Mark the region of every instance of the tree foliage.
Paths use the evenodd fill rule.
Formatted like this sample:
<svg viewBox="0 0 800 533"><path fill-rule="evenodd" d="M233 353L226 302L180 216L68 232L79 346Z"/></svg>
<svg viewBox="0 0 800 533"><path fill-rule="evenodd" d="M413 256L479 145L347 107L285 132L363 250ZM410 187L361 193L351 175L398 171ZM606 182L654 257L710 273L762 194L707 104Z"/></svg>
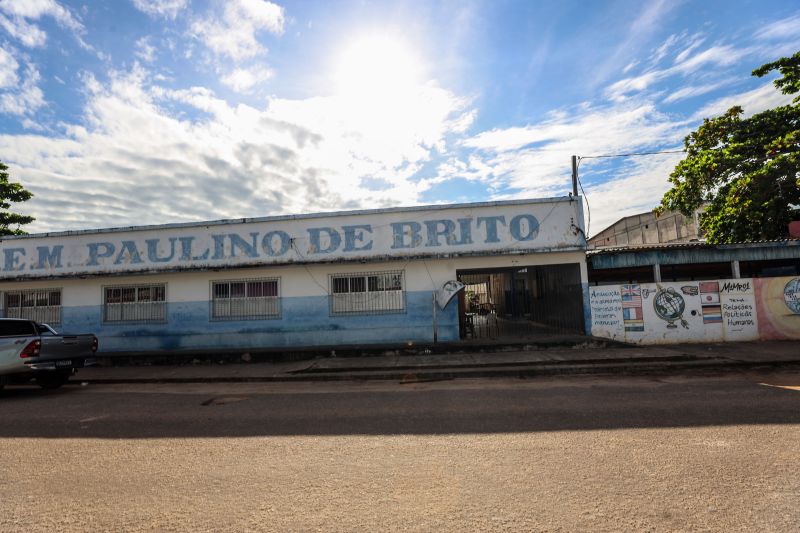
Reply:
<svg viewBox="0 0 800 533"><path fill-rule="evenodd" d="M10 177L7 171L8 167L0 161L0 235L18 235L27 233L19 227L32 222L36 219L31 216L22 215L9 211L13 203L23 202L28 200L34 195L24 188L22 184L10 181Z"/></svg>
<svg viewBox="0 0 800 533"><path fill-rule="evenodd" d="M686 157L676 166L669 179L673 186L664 196L658 210L677 210L688 216L705 204L705 211L700 217L700 224L709 242L720 243L785 238L788 234L788 223L800 217L797 207L800 203L800 95L791 104L764 111L745 118L741 107L735 106L719 117L704 120L702 125L685 139ZM762 77L775 69L782 75L773 84L786 95L800 93L800 51L792 56L766 64L753 71L753 75Z"/></svg>

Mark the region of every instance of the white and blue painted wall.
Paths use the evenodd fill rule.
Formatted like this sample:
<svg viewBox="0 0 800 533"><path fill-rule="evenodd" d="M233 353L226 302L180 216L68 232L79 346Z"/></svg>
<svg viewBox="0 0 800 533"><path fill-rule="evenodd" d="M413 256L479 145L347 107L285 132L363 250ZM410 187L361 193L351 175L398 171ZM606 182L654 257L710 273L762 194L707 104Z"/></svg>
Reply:
<svg viewBox="0 0 800 533"><path fill-rule="evenodd" d="M433 295L446 281L455 279L457 270L470 269L508 268L529 265L579 263L585 280L586 266L582 252L555 252L539 254L509 255L381 262L270 266L265 268L226 269L215 271L192 271L130 276L94 276L83 279L57 279L0 283L0 291L39 289L57 289L61 291L62 304L60 332L94 332L100 340L101 351L105 353L128 353L165 351L220 350L383 345L433 344L435 330L438 343L459 341L458 302L454 299L443 309L437 307L434 322ZM329 274L403 270L405 283L405 308L402 312L367 315L331 315L328 297ZM240 320L211 320L211 282L221 280L252 279L257 278L280 278L281 298L279 318ZM103 288L107 286L164 284L166 288L166 320L159 323L103 322Z"/></svg>
<svg viewBox="0 0 800 533"><path fill-rule="evenodd" d="M554 198L375 210L78 231L0 238L0 291L59 288L61 295L61 330L97 333L104 352L136 352L166 350L235 349L425 343L459 340L457 302L434 311L434 292L457 277L457 270L506 268L565 263L580 263L583 287L587 280L581 199L577 197ZM404 270L404 305L402 311L377 314L333 315L329 303L329 275L337 274ZM280 313L276 318L220 321L210 319L212 281L277 277L280 281ZM103 322L104 286L164 284L166 291L166 319L158 323ZM588 296L584 303L584 313L589 314Z"/></svg>

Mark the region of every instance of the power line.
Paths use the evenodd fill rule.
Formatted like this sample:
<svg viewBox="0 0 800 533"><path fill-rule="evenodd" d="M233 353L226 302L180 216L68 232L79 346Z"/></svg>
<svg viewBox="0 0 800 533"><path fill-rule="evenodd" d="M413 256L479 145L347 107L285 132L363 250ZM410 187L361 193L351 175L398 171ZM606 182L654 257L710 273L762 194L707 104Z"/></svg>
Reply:
<svg viewBox="0 0 800 533"><path fill-rule="evenodd" d="M590 230L591 217L591 213L588 198L585 192L578 174L578 169L580 165L581 158L578 158L576 162L575 174L575 178L585 201L587 210L587 221L586 230L584 233L584 237L588 242L588 237Z"/></svg>
<svg viewBox="0 0 800 533"><path fill-rule="evenodd" d="M680 150L654 151L652 152L627 153L619 154L609 154L589 156L578 156L579 160L582 159L610 158L643 156L665 154L685 153L687 151L682 149Z"/></svg>
<svg viewBox="0 0 800 533"><path fill-rule="evenodd" d="M606 154L590 156L573 156L573 186L576 190L578 186L586 204L587 214L587 219L586 230L584 234L588 241L590 231L591 215L588 198L586 194L579 176L578 170L583 159L613 158L645 156L665 154L670 154L685 153L687 150L670 150L646 152L641 152L617 154Z"/></svg>

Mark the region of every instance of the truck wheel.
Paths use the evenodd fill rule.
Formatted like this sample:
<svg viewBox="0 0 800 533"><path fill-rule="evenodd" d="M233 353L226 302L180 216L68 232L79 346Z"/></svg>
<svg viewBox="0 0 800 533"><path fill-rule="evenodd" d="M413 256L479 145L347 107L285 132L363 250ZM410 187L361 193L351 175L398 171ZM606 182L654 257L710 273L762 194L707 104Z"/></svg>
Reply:
<svg viewBox="0 0 800 533"><path fill-rule="evenodd" d="M57 371L59 372L52 372L38 375L36 378L36 382L42 389L58 389L68 381L71 373Z"/></svg>

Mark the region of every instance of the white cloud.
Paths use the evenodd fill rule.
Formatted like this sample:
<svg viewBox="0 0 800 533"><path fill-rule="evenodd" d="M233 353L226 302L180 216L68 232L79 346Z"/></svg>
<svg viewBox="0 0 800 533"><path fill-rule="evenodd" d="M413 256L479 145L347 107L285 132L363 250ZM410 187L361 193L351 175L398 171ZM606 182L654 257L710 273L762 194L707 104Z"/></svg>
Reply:
<svg viewBox="0 0 800 533"><path fill-rule="evenodd" d="M651 62L656 63L660 62L668 53L672 48L672 47L685 38L685 35L671 34L655 51L651 57Z"/></svg>
<svg viewBox="0 0 800 533"><path fill-rule="evenodd" d="M438 167L436 177L422 181L420 187L424 189L456 179L465 179L485 184L490 199L507 199L565 195L571 191L570 155L582 155L580 174L591 208L591 231L596 232L625 214L653 209L669 186L667 178L681 154L668 154L643 158L613 159L594 159L587 156L673 149L679 149L683 138L690 130L691 124L659 112L654 103L629 101L600 107L581 106L552 113L540 122L526 126L491 130L468 138L461 144L467 149L461 157L452 157Z"/></svg>
<svg viewBox="0 0 800 533"><path fill-rule="evenodd" d="M705 65L710 64L718 66L726 66L738 64L740 59L750 53L750 50L746 48L742 49L729 45L714 46L676 63L674 68L676 72L685 73L692 72Z"/></svg>
<svg viewBox="0 0 800 533"><path fill-rule="evenodd" d="M654 57L664 61L671 49L681 50L668 67L653 67L642 73L612 83L605 91L611 102L604 106L583 106L552 112L541 121L528 125L484 131L463 141L464 153L439 165L435 176L420 183L423 190L458 178L484 183L491 199L564 195L570 190L570 157L681 149L683 139L703 118L721 114L734 105L742 105L747 116L791 101L791 97L780 93L770 82L752 90L713 100L686 119L661 113L655 102L669 103L704 94L735 83L728 74L731 67L738 69L745 57L773 54L775 48L738 48L732 45L716 44L701 50L702 36L695 35L687 46L678 49L679 41L671 38L654 52ZM580 172L592 210L592 233L624 216L653 209L670 186L667 178L683 155L678 153L619 159L583 159ZM664 97L665 87L657 84L673 77L678 88ZM698 80L693 85L678 80Z"/></svg>
<svg viewBox="0 0 800 533"><path fill-rule="evenodd" d="M278 35L282 33L285 21L283 8L273 3L263 0L229 0L225 4L221 17L216 13L211 13L205 18L195 21L191 26L192 33L217 55L226 56L237 61L253 57L265 51L264 47L259 43L256 34L263 31Z"/></svg>
<svg viewBox="0 0 800 533"><path fill-rule="evenodd" d="M24 207L39 217L33 231L241 217L417 203L419 186L410 179L445 143L446 137L470 121L469 102L433 84L423 84L396 101L373 102L366 110L355 101L342 96L296 100L273 98L264 109L228 103L203 86L177 90L154 85L148 72L138 65L129 73L111 73L107 84L90 75L83 76L88 103L80 124L65 125L65 133L58 137L39 135L0 135L0 152L11 155L18 175L37 196ZM361 184L368 177L386 185L375 191Z"/></svg>
<svg viewBox="0 0 800 533"><path fill-rule="evenodd" d="M175 19L178 13L188 6L188 0L132 0L135 7L145 13L153 17L161 17L171 19Z"/></svg>
<svg viewBox="0 0 800 533"><path fill-rule="evenodd" d="M705 42L705 38L701 34L696 34L690 39L690 43L675 57L675 63L680 63L686 60L686 59L691 53Z"/></svg>
<svg viewBox="0 0 800 533"><path fill-rule="evenodd" d="M14 38L18 40L27 47L39 47L44 46L46 39L46 33L33 24L27 22L23 19L18 17L11 19L0 13L0 26L4 29Z"/></svg>
<svg viewBox="0 0 800 533"><path fill-rule="evenodd" d="M255 86L272 78L273 74L272 70L268 68L259 66L250 68L237 68L222 77L221 82L232 89L237 92L247 93Z"/></svg>
<svg viewBox="0 0 800 533"><path fill-rule="evenodd" d="M665 103L671 103L709 93L730 83L729 81L723 81L721 82L698 85L693 85L685 86L669 94L664 100Z"/></svg>
<svg viewBox="0 0 800 533"><path fill-rule="evenodd" d="M697 120L718 116L724 113L733 106L737 105L742 107L746 117L762 111L782 105L786 105L790 103L793 95L786 95L779 92L774 86L772 82L768 82L758 88L748 91L723 97L715 100L707 104L693 114L692 119Z"/></svg>
<svg viewBox="0 0 800 533"><path fill-rule="evenodd" d="M58 24L77 32L82 32L84 28L82 24L73 16L71 12L59 4L54 0L0 0L0 10L10 15L17 16L29 19L37 20L44 16L50 16L54 18Z"/></svg>
<svg viewBox="0 0 800 533"><path fill-rule="evenodd" d="M631 93L644 91L654 83L664 78L669 74L664 70L657 70L644 73L637 76L622 79L610 85L606 90L606 94L611 100L618 101L622 101Z"/></svg>
<svg viewBox="0 0 800 533"><path fill-rule="evenodd" d="M438 178L425 183L425 187L456 177L485 182L495 198L563 195L570 189L570 155L585 156L626 152L651 149L662 146L666 143L679 143L686 131L687 125L658 112L652 103L630 103L597 108L581 108L556 114L539 123L517 128L499 129L481 133L462 142L465 147L479 149L459 164L452 161L439 170ZM585 159L583 170L598 166L603 160ZM614 203L605 208L614 210Z"/></svg>
<svg viewBox="0 0 800 533"><path fill-rule="evenodd" d="M695 48L691 46L678 55L682 60L676 60L675 64L668 68L654 69L636 76L621 79L608 86L605 93L609 99L620 102L630 97L632 93L640 93L650 88L656 83L672 76L679 75L685 76L693 73L702 67L710 65L718 67L724 67L739 64L744 56L749 54L753 51L746 48L742 49L729 45L716 45L690 56L686 52Z"/></svg>
<svg viewBox="0 0 800 533"><path fill-rule="evenodd" d="M16 87L19 80L17 73L19 66L19 64L11 53L7 50L1 47L0 48L0 88Z"/></svg>
<svg viewBox="0 0 800 533"><path fill-rule="evenodd" d="M638 60L633 60L624 67L622 72L625 74L637 66L641 62Z"/></svg>
<svg viewBox="0 0 800 533"><path fill-rule="evenodd" d="M46 16L52 17L58 25L72 31L83 48L90 49L80 36L86 31L81 22L67 9L54 0L0 0L0 11L6 15L0 14L0 24L10 35L29 47L42 47L46 41L46 33L37 26L26 19L38 20Z"/></svg>
<svg viewBox="0 0 800 533"><path fill-rule="evenodd" d="M481 133L465 141L464 146L494 151L518 150L534 143L554 143L566 147L572 147L587 156L589 152L616 150L626 147L647 145L651 143L663 141L664 133L674 126L674 122L664 115L660 114L652 103L615 105L599 108L580 109L575 112L562 112L537 124L521 127L493 130ZM530 151L536 151L537 147L531 147Z"/></svg>
<svg viewBox="0 0 800 533"><path fill-rule="evenodd" d="M653 0L655 1L639 4L643 7L636 17L632 19L627 32L614 51L608 55L607 59L598 66L593 77L595 82L603 81L613 74L617 72L621 63L630 64L631 56L637 50L658 31L668 13L679 6L680 1L676 0Z"/></svg>
<svg viewBox="0 0 800 533"><path fill-rule="evenodd" d="M35 66L29 64L26 68L20 85L13 90L0 93L0 113L20 116L29 115L33 113L45 105L44 94L38 86L40 78L39 73Z"/></svg>
<svg viewBox="0 0 800 533"><path fill-rule="evenodd" d="M26 129L31 129L32 125L29 116L45 105L44 96L38 85L40 78L37 68L31 63L25 64L25 56L15 57L16 51L10 48L0 47L0 114L13 115L19 117Z"/></svg>
<svg viewBox="0 0 800 533"><path fill-rule="evenodd" d="M800 15L796 15L784 20L780 20L768 25L760 31L756 33L756 38L763 39L797 39L800 34Z"/></svg>
<svg viewBox="0 0 800 533"><path fill-rule="evenodd" d="M152 44L150 36L146 36L137 40L135 44L135 56L148 63L153 62L156 58L157 48Z"/></svg>

